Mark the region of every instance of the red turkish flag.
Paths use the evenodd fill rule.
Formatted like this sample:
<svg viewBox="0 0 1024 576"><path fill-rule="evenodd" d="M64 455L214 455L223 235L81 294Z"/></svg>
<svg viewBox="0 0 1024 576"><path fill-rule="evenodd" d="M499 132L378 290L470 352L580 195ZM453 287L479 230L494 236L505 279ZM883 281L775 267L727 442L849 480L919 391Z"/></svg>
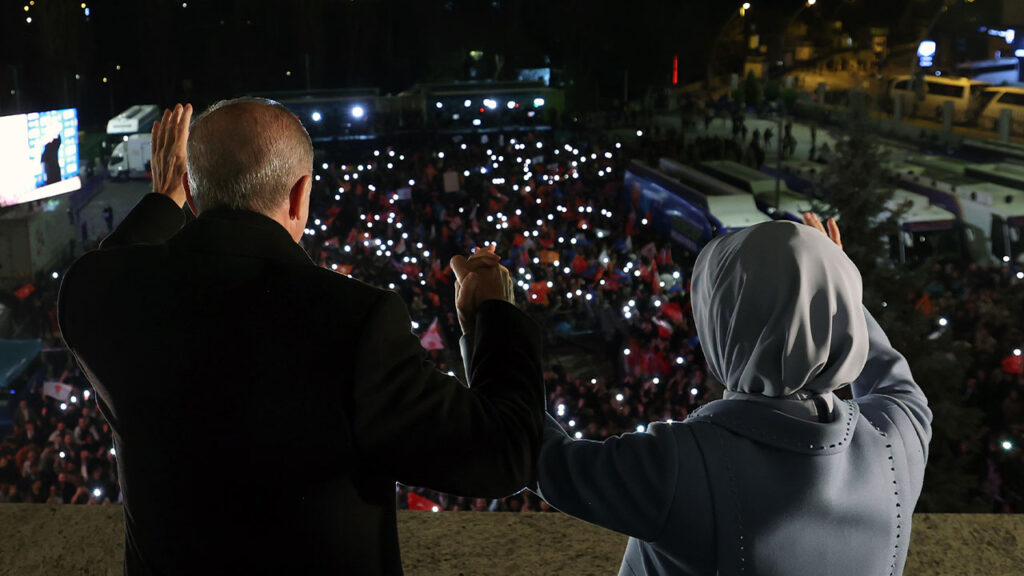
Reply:
<svg viewBox="0 0 1024 576"><path fill-rule="evenodd" d="M23 300L27 299L35 290L35 286L31 283L23 286L14 292L15 296Z"/></svg>
<svg viewBox="0 0 1024 576"><path fill-rule="evenodd" d="M550 289L545 281L531 283L528 294L531 303L538 304L546 307L549 303L548 296Z"/></svg>
<svg viewBox="0 0 1024 576"><path fill-rule="evenodd" d="M440 505L420 495L410 492L408 495L408 510L434 511L440 511L441 509Z"/></svg>
<svg viewBox="0 0 1024 576"><path fill-rule="evenodd" d="M421 346L427 350L440 350L444 349L443 339L440 331L438 319L436 317L425 333L421 337Z"/></svg>
<svg viewBox="0 0 1024 576"><path fill-rule="evenodd" d="M585 258L581 255L577 254L572 262L572 266L573 272L577 274L581 274L589 268L589 265Z"/></svg>
<svg viewBox="0 0 1024 576"><path fill-rule="evenodd" d="M1017 375L1024 374L1024 356L1013 355L1007 357L1002 360L1002 368L1004 372Z"/></svg>
<svg viewBox="0 0 1024 576"><path fill-rule="evenodd" d="M682 322L682 310L679 304L675 302L669 302L664 304L660 308L662 313L674 322L678 324Z"/></svg>
<svg viewBox="0 0 1024 576"><path fill-rule="evenodd" d="M658 326L659 337L666 339L670 338L673 332L673 327L665 320L658 318L651 318L653 323Z"/></svg>
<svg viewBox="0 0 1024 576"><path fill-rule="evenodd" d="M549 250L542 250L540 254L540 258L542 262L546 264L550 264L560 259L560 255L557 251Z"/></svg>

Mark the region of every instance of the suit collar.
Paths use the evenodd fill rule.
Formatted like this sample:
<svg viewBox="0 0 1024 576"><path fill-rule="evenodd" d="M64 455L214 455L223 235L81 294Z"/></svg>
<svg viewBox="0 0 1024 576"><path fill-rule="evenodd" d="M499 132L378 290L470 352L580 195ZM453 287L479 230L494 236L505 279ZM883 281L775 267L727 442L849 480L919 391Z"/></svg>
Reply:
<svg viewBox="0 0 1024 576"><path fill-rule="evenodd" d="M285 229L278 223L265 215L250 211L225 208L216 208L204 212L170 239L168 244L188 249L215 252L223 252L245 256L270 259L294 265L312 265L313 262L302 247L294 241Z"/></svg>

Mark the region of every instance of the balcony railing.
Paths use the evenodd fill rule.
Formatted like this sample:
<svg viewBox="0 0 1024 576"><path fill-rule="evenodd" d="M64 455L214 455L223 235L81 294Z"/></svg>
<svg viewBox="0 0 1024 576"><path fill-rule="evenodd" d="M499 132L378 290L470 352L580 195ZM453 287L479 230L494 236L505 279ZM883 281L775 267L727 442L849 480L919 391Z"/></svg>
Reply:
<svg viewBox="0 0 1024 576"><path fill-rule="evenodd" d="M544 574L617 574L627 538L557 513L419 512L399 511L398 518L403 562L407 576L447 574L494 574L536 576ZM95 507L62 505L0 504L0 574L27 576L55 574L104 575L122 573L123 539L122 509L118 506ZM988 515L916 514L905 574L936 576L960 574L994 576L1020 574L1024 561L1024 515Z"/></svg>

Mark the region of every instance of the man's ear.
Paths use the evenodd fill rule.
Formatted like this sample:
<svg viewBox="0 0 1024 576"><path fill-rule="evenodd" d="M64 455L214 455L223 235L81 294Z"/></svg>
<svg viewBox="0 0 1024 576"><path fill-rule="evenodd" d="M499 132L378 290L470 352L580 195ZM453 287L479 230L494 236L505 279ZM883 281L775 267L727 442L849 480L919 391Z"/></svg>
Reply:
<svg viewBox="0 0 1024 576"><path fill-rule="evenodd" d="M312 176L307 173L294 183L289 194L289 208L288 215L290 219L297 220L305 218L308 213L307 210L311 190Z"/></svg>
<svg viewBox="0 0 1024 576"><path fill-rule="evenodd" d="M182 176L182 183L185 193L187 205L188 205L194 216L198 216L198 211L196 208L195 202L191 192L189 182L187 169Z"/></svg>

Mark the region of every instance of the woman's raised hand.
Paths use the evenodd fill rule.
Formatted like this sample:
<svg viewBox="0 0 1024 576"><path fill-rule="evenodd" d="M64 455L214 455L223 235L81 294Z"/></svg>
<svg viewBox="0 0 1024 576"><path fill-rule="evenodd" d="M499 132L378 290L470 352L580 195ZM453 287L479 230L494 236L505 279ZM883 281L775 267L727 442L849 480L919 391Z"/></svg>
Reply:
<svg viewBox="0 0 1024 576"><path fill-rule="evenodd" d="M809 226L813 227L817 229L827 236L841 249L843 248L840 232L837 224L833 218L829 218L827 221L828 230L826 230L820 219L816 214L809 212L804 212L803 217L804 223Z"/></svg>

